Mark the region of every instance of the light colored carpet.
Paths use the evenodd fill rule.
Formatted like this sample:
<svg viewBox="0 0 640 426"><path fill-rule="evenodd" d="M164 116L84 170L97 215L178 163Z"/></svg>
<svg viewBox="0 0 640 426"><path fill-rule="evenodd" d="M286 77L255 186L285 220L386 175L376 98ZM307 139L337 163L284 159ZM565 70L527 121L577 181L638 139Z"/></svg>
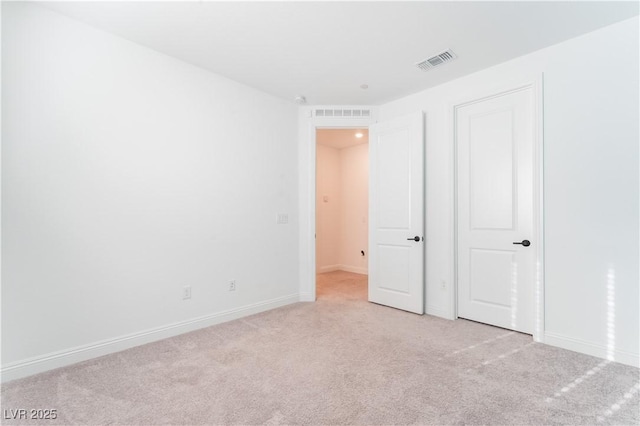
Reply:
<svg viewBox="0 0 640 426"><path fill-rule="evenodd" d="M2 409L57 409L57 421L2 421L6 424L386 424L638 424L640 377L638 369L532 342L532 337L464 320L448 321L428 316L419 316L366 302L366 276L335 271L318 277L318 302L296 304L9 383L2 387Z"/></svg>

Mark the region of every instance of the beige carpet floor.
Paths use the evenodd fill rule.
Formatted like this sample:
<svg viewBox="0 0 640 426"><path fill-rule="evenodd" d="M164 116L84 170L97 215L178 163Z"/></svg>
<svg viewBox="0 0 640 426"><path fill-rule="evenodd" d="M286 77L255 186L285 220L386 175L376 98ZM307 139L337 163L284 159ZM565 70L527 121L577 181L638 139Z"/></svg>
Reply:
<svg viewBox="0 0 640 426"><path fill-rule="evenodd" d="M318 277L318 302L299 303L2 385L2 410L29 409L56 409L59 417L54 421L15 421L3 419L2 424L146 424L487 424L498 425L531 424L636 425L640 423L639 408L640 373L638 369L532 342L530 336L464 320L450 321L428 316L419 316L366 302L366 276L335 271Z"/></svg>

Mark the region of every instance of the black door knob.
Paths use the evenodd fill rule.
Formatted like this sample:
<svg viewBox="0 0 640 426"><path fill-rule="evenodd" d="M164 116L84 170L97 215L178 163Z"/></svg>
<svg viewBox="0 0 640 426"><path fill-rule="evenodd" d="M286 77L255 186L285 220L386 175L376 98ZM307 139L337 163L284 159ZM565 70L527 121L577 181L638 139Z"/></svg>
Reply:
<svg viewBox="0 0 640 426"><path fill-rule="evenodd" d="M407 240L412 240L418 242L419 242L421 238L418 236L416 236L412 238L407 238Z"/></svg>
<svg viewBox="0 0 640 426"><path fill-rule="evenodd" d="M530 246L531 244L531 242L530 241L525 239L521 242L513 242L514 245L522 245L526 247Z"/></svg>

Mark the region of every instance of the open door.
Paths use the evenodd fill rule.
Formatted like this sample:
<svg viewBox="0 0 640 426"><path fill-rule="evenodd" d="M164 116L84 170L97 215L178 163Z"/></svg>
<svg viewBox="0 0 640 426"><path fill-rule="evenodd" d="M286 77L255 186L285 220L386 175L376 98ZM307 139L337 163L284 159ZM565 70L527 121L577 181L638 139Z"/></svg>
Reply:
<svg viewBox="0 0 640 426"><path fill-rule="evenodd" d="M369 282L368 293L369 301L419 314L424 314L424 130L424 121L422 111L410 115L371 125L369 130L370 168L369 193Z"/></svg>

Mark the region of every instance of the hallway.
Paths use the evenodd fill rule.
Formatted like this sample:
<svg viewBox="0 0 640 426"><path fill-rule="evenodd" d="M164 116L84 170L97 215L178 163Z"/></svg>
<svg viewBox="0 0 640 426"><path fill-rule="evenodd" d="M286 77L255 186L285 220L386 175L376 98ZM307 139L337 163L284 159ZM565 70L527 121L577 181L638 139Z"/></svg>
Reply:
<svg viewBox="0 0 640 426"><path fill-rule="evenodd" d="M334 301L338 299L351 300L367 301L368 283L368 276L344 271L334 271L326 273L317 274L316 289L317 300L323 300Z"/></svg>

